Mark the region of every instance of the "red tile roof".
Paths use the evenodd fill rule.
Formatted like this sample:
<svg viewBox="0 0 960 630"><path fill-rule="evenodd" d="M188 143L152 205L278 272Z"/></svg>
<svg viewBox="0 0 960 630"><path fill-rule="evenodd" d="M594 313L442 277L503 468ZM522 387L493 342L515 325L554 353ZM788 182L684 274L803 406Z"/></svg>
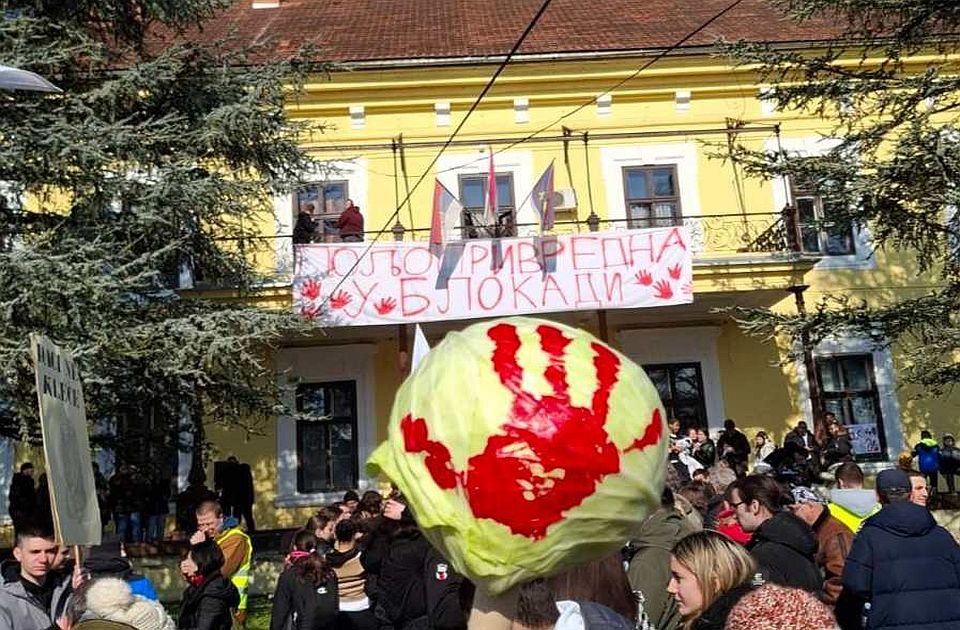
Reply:
<svg viewBox="0 0 960 630"><path fill-rule="evenodd" d="M252 0L240 0L203 28L203 39L220 37L235 29L243 40L255 42L274 37L280 52L288 54L307 42L319 46L322 60L338 62L487 56L506 54L541 5L542 0L283 0L278 8L254 9ZM525 54L660 49L670 47L729 5L733 0L554 0L520 51ZM798 25L776 11L769 0L743 0L741 4L690 40L685 46L707 46L719 38L780 42L817 41L831 37L830 28L823 22Z"/></svg>

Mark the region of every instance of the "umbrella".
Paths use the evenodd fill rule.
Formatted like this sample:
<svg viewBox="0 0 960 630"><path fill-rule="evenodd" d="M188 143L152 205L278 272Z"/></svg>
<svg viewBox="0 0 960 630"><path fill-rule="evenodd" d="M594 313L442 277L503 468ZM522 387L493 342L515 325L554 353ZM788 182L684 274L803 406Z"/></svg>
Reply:
<svg viewBox="0 0 960 630"><path fill-rule="evenodd" d="M28 71L8 66L0 65L0 89L15 90L22 90L46 92L61 92L62 90L38 74Z"/></svg>

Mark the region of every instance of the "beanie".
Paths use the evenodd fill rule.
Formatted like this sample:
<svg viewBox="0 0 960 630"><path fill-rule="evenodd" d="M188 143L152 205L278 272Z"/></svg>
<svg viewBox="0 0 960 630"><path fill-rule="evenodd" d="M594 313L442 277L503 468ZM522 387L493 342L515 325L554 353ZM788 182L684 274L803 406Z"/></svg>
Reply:
<svg viewBox="0 0 960 630"><path fill-rule="evenodd" d="M742 597L731 611L724 630L782 630L786 628L793 630L837 630L839 627L832 613L827 606L805 591L772 584L766 584Z"/></svg>
<svg viewBox="0 0 960 630"><path fill-rule="evenodd" d="M175 624L160 604L137 596L135 602L128 608L111 616L111 620L128 624L140 630L175 630Z"/></svg>
<svg viewBox="0 0 960 630"><path fill-rule="evenodd" d="M96 618L109 618L116 612L126 610L134 601L134 597L128 583L122 579L109 577L104 577L92 580L86 590L85 597L85 616Z"/></svg>

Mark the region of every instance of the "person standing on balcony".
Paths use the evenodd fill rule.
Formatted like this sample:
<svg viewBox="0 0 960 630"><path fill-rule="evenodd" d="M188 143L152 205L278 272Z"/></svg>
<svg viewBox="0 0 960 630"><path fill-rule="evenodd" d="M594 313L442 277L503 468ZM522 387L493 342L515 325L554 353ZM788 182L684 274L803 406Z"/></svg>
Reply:
<svg viewBox="0 0 960 630"><path fill-rule="evenodd" d="M359 207L355 206L352 199L348 199L344 210L341 214L337 221L337 226L342 242L362 242L364 230L364 219Z"/></svg>

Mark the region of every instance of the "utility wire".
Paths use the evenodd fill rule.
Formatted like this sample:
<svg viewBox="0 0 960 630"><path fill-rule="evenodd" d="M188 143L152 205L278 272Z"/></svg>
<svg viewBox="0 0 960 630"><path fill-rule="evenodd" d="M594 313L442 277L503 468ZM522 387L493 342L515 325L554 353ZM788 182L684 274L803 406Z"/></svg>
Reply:
<svg viewBox="0 0 960 630"><path fill-rule="evenodd" d="M404 198L354 263L320 305L322 310L332 295L337 292L371 250L379 238L397 218L402 207L410 198L456 137L505 69L553 0L544 0L542 5L505 58L500 63L492 76L460 122ZM635 71L600 94L607 94L621 87L634 79L647 69L684 44L741 4L744 0L734 0L733 2L701 24L682 38L660 52L641 66ZM550 123L494 152L494 156L500 154L541 134L593 104L597 97L592 97ZM456 169L488 159L488 155L470 162L458 165Z"/></svg>
<svg viewBox="0 0 960 630"><path fill-rule="evenodd" d="M321 310L325 307L331 296L335 294L356 269L360 263L369 253L379 238L397 218L403 205L407 203L420 184L430 173L444 152L450 145L489 92L497 79L503 72L550 5L553 0L544 0L542 4L525 29L477 97L463 118L428 165L401 202L379 231L374 236L362 253L320 305Z"/></svg>

